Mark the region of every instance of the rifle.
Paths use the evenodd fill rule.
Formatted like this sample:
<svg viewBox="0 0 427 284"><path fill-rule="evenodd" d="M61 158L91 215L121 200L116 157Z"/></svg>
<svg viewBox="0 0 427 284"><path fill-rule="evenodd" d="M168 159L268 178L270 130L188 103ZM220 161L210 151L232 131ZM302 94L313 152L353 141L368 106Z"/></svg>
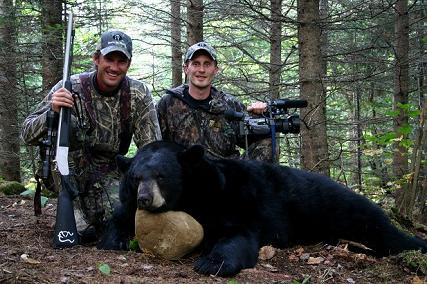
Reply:
<svg viewBox="0 0 427 284"><path fill-rule="evenodd" d="M56 164L61 176L61 190L58 197L55 227L53 245L56 248L60 248L76 246L79 242L73 206L73 199L78 195L78 191L75 186L70 177L68 159L68 152L70 143L69 139L71 127L71 109L66 107L61 107L59 117L59 121L57 137L56 158ZM62 86L71 92L72 86L70 79L70 68L72 59L73 29L73 17L72 13L68 13L68 20L66 40L64 60L63 75Z"/></svg>

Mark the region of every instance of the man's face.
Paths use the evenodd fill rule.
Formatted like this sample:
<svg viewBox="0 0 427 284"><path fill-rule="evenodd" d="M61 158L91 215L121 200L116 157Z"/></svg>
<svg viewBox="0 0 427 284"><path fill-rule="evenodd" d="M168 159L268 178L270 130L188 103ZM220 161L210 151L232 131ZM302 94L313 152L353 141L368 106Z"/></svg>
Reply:
<svg viewBox="0 0 427 284"><path fill-rule="evenodd" d="M114 91L118 87L120 83L126 75L130 65L130 61L123 52L115 51L110 53L109 53L104 56L100 54L99 57L94 57L94 62L97 67L97 79L98 87L103 91L107 92Z"/></svg>
<svg viewBox="0 0 427 284"><path fill-rule="evenodd" d="M188 76L189 84L197 88L202 89L209 88L214 78L218 71L218 67L213 59L207 55L203 54L199 54L201 55L196 55L184 65L184 73Z"/></svg>

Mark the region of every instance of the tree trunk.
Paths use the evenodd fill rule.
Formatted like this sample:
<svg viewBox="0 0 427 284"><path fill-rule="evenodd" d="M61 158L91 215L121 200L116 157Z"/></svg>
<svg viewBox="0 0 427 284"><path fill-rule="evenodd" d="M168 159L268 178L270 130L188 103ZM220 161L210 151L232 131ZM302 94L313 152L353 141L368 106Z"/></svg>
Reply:
<svg viewBox="0 0 427 284"><path fill-rule="evenodd" d="M352 176L352 183L356 186L352 188L355 189L362 190L362 151L361 147L362 131L360 122L361 116L360 99L361 101L360 95L360 91L357 87L353 93L354 108L353 119L353 124L354 158L354 164L356 167Z"/></svg>
<svg viewBox="0 0 427 284"><path fill-rule="evenodd" d="M421 112L419 119L419 124L416 130L414 145L412 153L410 173L412 175L405 187L400 203L400 211L403 215L423 224L427 224L427 205L425 201L427 200L427 166L424 162L427 158L427 100L425 83L427 75L427 64L425 61L425 45L423 39L425 31L424 23L425 13L425 9L418 7L415 22L418 22L416 29L418 41L419 60L418 67L417 85L419 101ZM424 5L423 1L418 5Z"/></svg>
<svg viewBox="0 0 427 284"><path fill-rule="evenodd" d="M328 28L326 24L326 22L328 18L328 12L329 8L328 4L328 0L320 0L319 5L319 15L322 21L324 21L322 25L321 32L321 47L322 61L321 59L322 65L322 72L323 76L327 76L327 60L325 55L327 55L327 49L329 44L328 39Z"/></svg>
<svg viewBox="0 0 427 284"><path fill-rule="evenodd" d="M326 98L322 83L322 57L320 44L321 42L321 31L319 23L320 18L319 13L319 0L314 1L308 0L298 1L298 18L299 68L300 96L308 101L308 107L301 110L301 116L307 126L302 128L301 134L302 138L302 148L301 159L303 168L329 175L329 167L328 152L326 130Z"/></svg>
<svg viewBox="0 0 427 284"><path fill-rule="evenodd" d="M423 0L417 4L423 9L418 9L417 16L419 20L417 26L417 33L419 54L418 69L418 92L420 104L424 112L424 125L423 136L424 142L420 142L421 151L419 153L423 161L427 160L427 94L427 67L425 43L425 19L427 16L426 1ZM418 209L419 215L415 216L417 221L427 226L427 203L425 202L427 199L427 163L421 163L420 174L418 182L418 197L415 205Z"/></svg>
<svg viewBox="0 0 427 284"><path fill-rule="evenodd" d="M187 0L187 42L189 46L190 46L198 42L203 41L203 15L204 11L203 0Z"/></svg>
<svg viewBox="0 0 427 284"><path fill-rule="evenodd" d="M45 90L51 89L62 77L63 47L63 40L62 33L63 35L62 14L62 0L43 0L42 5L43 32L42 53L42 60L43 80L42 85Z"/></svg>
<svg viewBox="0 0 427 284"><path fill-rule="evenodd" d="M271 17L270 40L270 67L269 72L270 94L272 99L279 98L280 96L281 70L282 70L281 55L281 47L282 19L281 20L282 12L281 14L282 7L282 0L270 0Z"/></svg>
<svg viewBox="0 0 427 284"><path fill-rule="evenodd" d="M270 54L269 83L270 99L276 99L280 97L280 92L282 64L281 54L282 48L281 49L282 31L282 0L270 0L270 21L271 19L270 28ZM279 133L275 133L275 140L272 139L272 143L271 147L275 149L273 153L272 159L274 163L278 163L280 159Z"/></svg>
<svg viewBox="0 0 427 284"><path fill-rule="evenodd" d="M414 150L414 157L413 161L414 167L414 177L412 187L412 189L415 193L415 197L413 201L414 207L413 215L414 219L424 224L427 224L427 206L426 202L427 198L427 165L422 162L427 160L427 96L425 96L423 104L422 113L420 117L420 125L418 130L419 136L418 134L419 140L416 141L416 146Z"/></svg>
<svg viewBox="0 0 427 284"><path fill-rule="evenodd" d="M405 184L402 198L399 209L402 214L412 219L422 220L423 213L426 207L425 202L427 196L426 185L425 166L422 165L422 161L426 159L427 137L427 97L424 97L422 112L420 116L420 122L416 134L415 144L413 150L411 166L411 172L412 176L407 184Z"/></svg>
<svg viewBox="0 0 427 284"><path fill-rule="evenodd" d="M171 38L172 68L172 87L178 86L182 84L182 64L181 37L181 15L180 11L181 5L181 0L171 0Z"/></svg>
<svg viewBox="0 0 427 284"><path fill-rule="evenodd" d="M409 40L408 5L408 0L398 0L395 7L396 13L395 31L396 43L396 60L394 86L394 109L398 112L398 116L394 119L394 130L398 138L394 145L393 164L393 171L395 178L400 179L408 172L408 149L401 144L402 140L407 139L407 135L401 129L408 126L408 115L401 106L408 103L409 78L408 71L408 60Z"/></svg>
<svg viewBox="0 0 427 284"><path fill-rule="evenodd" d="M15 9L12 0L0 0L0 17L3 21L0 21L0 40L1 44L0 49L0 129L0 177L9 180L20 181L20 164L19 141L19 131L18 122L16 74L15 51L16 42L15 31Z"/></svg>

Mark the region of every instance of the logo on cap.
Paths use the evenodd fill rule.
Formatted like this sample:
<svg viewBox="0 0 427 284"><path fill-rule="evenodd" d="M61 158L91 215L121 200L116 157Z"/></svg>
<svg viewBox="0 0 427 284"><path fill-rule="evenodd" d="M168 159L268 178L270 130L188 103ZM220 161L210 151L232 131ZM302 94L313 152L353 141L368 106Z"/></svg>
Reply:
<svg viewBox="0 0 427 284"><path fill-rule="evenodd" d="M198 51L204 51L215 61L217 61L217 57L215 49L207 43L205 42L199 42L189 47L185 56L184 61L185 62L192 59L194 54Z"/></svg>
<svg viewBox="0 0 427 284"><path fill-rule="evenodd" d="M132 56L132 41L130 37L126 34L120 31L116 30L108 31L102 34L98 50L100 50L102 55L105 55L111 52L116 51L121 52L126 55L129 60Z"/></svg>

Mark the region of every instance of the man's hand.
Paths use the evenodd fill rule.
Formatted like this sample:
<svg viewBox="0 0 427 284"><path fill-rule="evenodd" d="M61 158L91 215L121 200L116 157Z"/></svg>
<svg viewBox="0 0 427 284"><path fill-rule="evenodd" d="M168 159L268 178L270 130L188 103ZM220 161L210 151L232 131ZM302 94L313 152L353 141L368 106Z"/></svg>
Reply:
<svg viewBox="0 0 427 284"><path fill-rule="evenodd" d="M267 105L266 103L257 101L248 106L247 109L248 112L251 112L255 114L261 114L267 110Z"/></svg>
<svg viewBox="0 0 427 284"><path fill-rule="evenodd" d="M51 105L53 111L55 112L59 112L60 108L63 107L73 107L74 103L74 101L72 95L68 90L64 88L61 88L52 94Z"/></svg>

